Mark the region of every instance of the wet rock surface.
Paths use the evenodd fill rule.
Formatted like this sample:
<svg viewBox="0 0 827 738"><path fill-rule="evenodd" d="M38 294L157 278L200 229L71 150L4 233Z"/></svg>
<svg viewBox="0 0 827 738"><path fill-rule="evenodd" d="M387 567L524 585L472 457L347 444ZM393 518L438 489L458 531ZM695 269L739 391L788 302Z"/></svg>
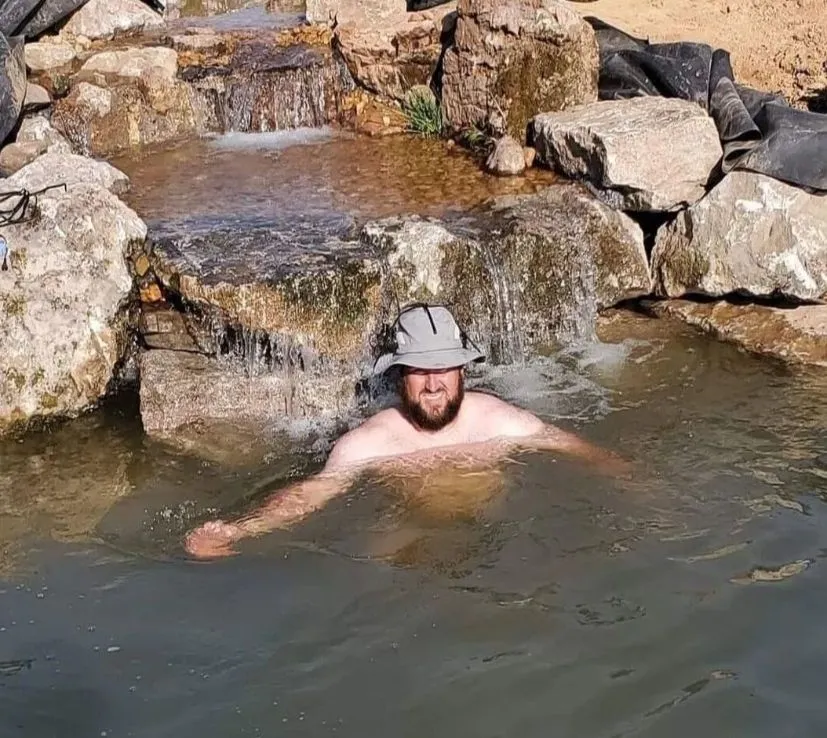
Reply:
<svg viewBox="0 0 827 738"><path fill-rule="evenodd" d="M725 302L694 302L686 300L672 300L649 304L648 309L656 315L677 318L717 338L737 345L748 352L778 359L788 363L822 367L827 367L827 306L821 305L800 306L795 308L783 308L750 304L736 304Z"/></svg>
<svg viewBox="0 0 827 738"><path fill-rule="evenodd" d="M133 285L124 255L144 240L146 229L140 218L100 184L76 182L63 189L52 190L37 197L38 216L31 222L5 227L3 234L9 247L8 269L0 272L0 344L5 348L0 354L0 432L34 417L76 414L97 401L105 392L124 349L126 327L123 312ZM14 175L12 186L35 190L42 186L41 169L29 171L51 155L46 155Z"/></svg>
<svg viewBox="0 0 827 738"><path fill-rule="evenodd" d="M498 142L486 161L486 168L493 173L504 175L519 175L525 170L527 164L523 146L515 139L509 136L504 136Z"/></svg>
<svg viewBox="0 0 827 738"><path fill-rule="evenodd" d="M459 0L457 7L458 15L454 43L445 51L442 96L447 123L458 131L474 126L489 127L499 133L507 133L524 142L528 121L540 112L557 111L597 100L598 48L592 28L575 12L552 0L521 0L505 3L494 0Z"/></svg>
<svg viewBox="0 0 827 738"><path fill-rule="evenodd" d="M693 204L705 194L706 186L721 158L722 151L716 126L704 110L694 103L668 98L642 97L628 100L599 102L562 112L541 114L532 120L534 146L547 164L567 177L587 181L605 202L616 208L635 211L673 211Z"/></svg>
<svg viewBox="0 0 827 738"><path fill-rule="evenodd" d="M827 197L812 194L762 175L733 171L704 198L690 209L680 213L675 221L659 229L652 257L652 266L658 294L676 298L688 294L720 296L736 293L770 297L778 294L805 300L817 300L827 295Z"/></svg>
<svg viewBox="0 0 827 738"><path fill-rule="evenodd" d="M204 419L242 421L271 425L309 419L317 421L326 417L333 419L342 415L353 407L355 399L355 378L332 372L317 375L276 373L251 375L241 367L223 364L198 354L157 350L144 353L141 359L141 415L145 430L150 433L163 435L184 426L195 424Z"/></svg>
<svg viewBox="0 0 827 738"><path fill-rule="evenodd" d="M152 234L149 262L164 291L185 307L187 331L207 338L195 342L213 360L230 361L240 397L250 393L255 405L264 384L247 384L260 375L271 378L273 396L282 397L281 383L287 375L301 388L296 407L338 412L358 395L357 386L372 362L377 327L390 318L397 300L425 299L449 301L494 363L517 360L558 339L583 336L593 331L597 312L627 298L649 293L650 283L641 230L627 216L611 210L574 185L558 185L534 195L504 197L475 212L442 220L407 217L386 218L357 229L349 218L327 218L309 226L263 225L242 231L205 228L200 234ZM207 393L212 380L183 379L190 397L204 392L204 399L185 403L165 420L149 419L147 428L167 428L183 420L186 407L211 418ZM167 389L158 387L165 372L141 374L148 396L159 397L175 390L177 380L165 380ZM194 374L211 377L215 365L201 362ZM158 400L152 413L157 417L164 403ZM337 377L336 392L328 385L332 377ZM173 363L171 357L146 360Z"/></svg>
<svg viewBox="0 0 827 738"><path fill-rule="evenodd" d="M305 126L318 127L339 119L345 97L354 87L344 63L326 46L313 46L296 42L297 33L261 30L253 32L237 32L174 35L171 40L173 47L154 45L98 52L84 61L81 69L69 79L69 93L55 103L54 122L79 151L104 156L114 155L134 147L169 142L216 132L233 131L271 131ZM50 79L52 86L61 80Z"/></svg>

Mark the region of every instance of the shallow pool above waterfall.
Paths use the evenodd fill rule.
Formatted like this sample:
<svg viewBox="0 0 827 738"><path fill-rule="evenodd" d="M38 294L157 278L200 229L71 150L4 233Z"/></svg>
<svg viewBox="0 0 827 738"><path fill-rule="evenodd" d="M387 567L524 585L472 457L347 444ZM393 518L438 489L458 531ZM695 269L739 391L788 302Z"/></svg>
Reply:
<svg viewBox="0 0 827 738"><path fill-rule="evenodd" d="M127 201L152 227L162 225L165 231L199 231L228 226L260 226L272 223L293 229L328 227L336 231L353 222L400 214L439 216L467 209L498 195L532 192L556 180L551 172L534 168L524 177L504 178L486 174L467 153L444 142L409 136L369 138L327 129L301 129L271 133L233 133L112 161L132 178Z"/></svg>
<svg viewBox="0 0 827 738"><path fill-rule="evenodd" d="M181 534L200 519L234 513L318 465L321 446L245 436L232 428L200 437L199 455L176 452L142 435L134 407L112 408L0 446L0 735L162 738L224 738L231 736L458 738L546 738L697 738L698 734L731 738L822 738L827 730L824 566L827 547L827 386L823 376L794 374L667 323L627 318L609 326L613 344L592 344L521 367L486 369L474 381L639 462L633 484L616 483L552 453L524 455L504 464L498 477L452 475L366 482L296 529L245 543L235 559L207 564L185 561L179 543Z"/></svg>
<svg viewBox="0 0 827 738"><path fill-rule="evenodd" d="M181 27L207 27L218 30L228 30L291 27L299 25L305 20L305 0L245 0L178 0L177 4L170 1L169 22L172 28Z"/></svg>

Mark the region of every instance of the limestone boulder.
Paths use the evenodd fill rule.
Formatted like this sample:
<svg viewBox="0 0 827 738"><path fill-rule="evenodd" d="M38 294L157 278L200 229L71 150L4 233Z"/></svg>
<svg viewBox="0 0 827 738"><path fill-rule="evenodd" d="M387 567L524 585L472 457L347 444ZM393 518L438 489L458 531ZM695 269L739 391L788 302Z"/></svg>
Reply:
<svg viewBox="0 0 827 738"><path fill-rule="evenodd" d="M51 97L46 89L39 85L28 82L26 90L23 107L23 113L33 112L51 106Z"/></svg>
<svg viewBox="0 0 827 738"><path fill-rule="evenodd" d="M359 85L376 94L401 101L408 90L417 85L428 85L432 79L442 52L442 39L450 25L449 18L450 6L443 6L414 16L404 13L404 4L399 12L367 21L346 15L346 20L338 24L335 30L336 45L353 77Z"/></svg>
<svg viewBox="0 0 827 738"><path fill-rule="evenodd" d="M493 173L503 175L519 175L526 169L526 159L523 147L517 140L510 136L503 136L498 142L486 161L486 168Z"/></svg>
<svg viewBox="0 0 827 738"><path fill-rule="evenodd" d="M41 142L45 145L45 149L52 152L64 154L72 153L68 141L53 127L48 119L42 115L34 115L25 117L21 120L16 139L17 143Z"/></svg>
<svg viewBox="0 0 827 738"><path fill-rule="evenodd" d="M674 211L695 203L706 193L706 186L722 155L718 132L713 120L696 104L682 100L657 97L640 97L627 100L601 101L570 110L539 115L532 120L533 143L543 161L567 177L586 181L605 202L616 208L634 211Z"/></svg>
<svg viewBox="0 0 827 738"><path fill-rule="evenodd" d="M675 298L688 294L719 296L737 293L759 296L783 295L803 300L818 300L827 297L827 196L812 194L763 175L744 172L731 172L702 200L678 215L675 221L659 229L652 255L652 267L657 293Z"/></svg>
<svg viewBox="0 0 827 738"><path fill-rule="evenodd" d="M93 41L113 38L119 34L142 31L163 26L164 22L161 16L150 9L148 5L140 0L88 0L69 20L61 31L61 36L68 39L82 37Z"/></svg>
<svg viewBox="0 0 827 738"><path fill-rule="evenodd" d="M133 282L124 256L143 241L147 230L139 217L108 190L93 183L74 182L66 189L51 190L38 196L38 216L31 222L4 227L3 235L9 250L7 270L0 271L0 388L0 433L36 417L75 415L96 402L106 391L116 364L122 356L126 336L124 312ZM15 185L35 190L41 185L40 175L26 176L32 165L15 174Z"/></svg>
<svg viewBox="0 0 827 738"><path fill-rule="evenodd" d="M554 0L458 0L455 39L445 53L443 63L442 98L446 121L457 132L474 126L489 127L499 134L508 133L521 142L525 140L528 122L538 113L562 110L597 100L598 64L598 47L593 30L578 14Z"/></svg>
<svg viewBox="0 0 827 738"><path fill-rule="evenodd" d="M41 156L23 169L7 179L5 183L10 189L19 189L24 187L30 191L36 191L48 186L63 184L70 186L81 183L90 184L106 189L115 194L124 194L129 188L129 178L122 172L106 162L93 160L76 154L54 152L50 151Z"/></svg>
<svg viewBox="0 0 827 738"><path fill-rule="evenodd" d="M25 44L25 63L32 72L47 72L68 67L77 57L77 51L70 44L63 42L50 42L44 41Z"/></svg>
<svg viewBox="0 0 827 738"><path fill-rule="evenodd" d="M83 64L81 71L89 74L96 73L125 78L140 78L152 70L156 70L159 75L171 81L175 78L178 66L176 50L165 47L140 47L114 51L103 51L93 55Z"/></svg>
<svg viewBox="0 0 827 738"><path fill-rule="evenodd" d="M32 162L47 150L48 145L41 141L30 141L28 142L14 142L3 147L0 151L0 175L7 178Z"/></svg>
<svg viewBox="0 0 827 738"><path fill-rule="evenodd" d="M306 0L305 11L306 18L310 23L327 24L346 23L370 21L377 23L382 22L389 18L396 17L406 12L406 0Z"/></svg>
<svg viewBox="0 0 827 738"><path fill-rule="evenodd" d="M650 305L649 309L657 315L677 318L719 339L736 345L747 352L778 359L787 363L823 367L827 368L827 305L807 305L789 309L751 304L735 304L727 302L694 302L686 300L671 300Z"/></svg>
<svg viewBox="0 0 827 738"><path fill-rule="evenodd" d="M628 216L610 209L574 185L553 186L537 194L497 198L488 209L455 225L413 219L395 218L367 225L362 239L374 249L385 253L394 275L394 292L408 299L443 300L454 304L461 320L473 329L493 362L508 362L523 359L544 345L593 337L597 313L622 301L650 293L651 283L641 229Z"/></svg>

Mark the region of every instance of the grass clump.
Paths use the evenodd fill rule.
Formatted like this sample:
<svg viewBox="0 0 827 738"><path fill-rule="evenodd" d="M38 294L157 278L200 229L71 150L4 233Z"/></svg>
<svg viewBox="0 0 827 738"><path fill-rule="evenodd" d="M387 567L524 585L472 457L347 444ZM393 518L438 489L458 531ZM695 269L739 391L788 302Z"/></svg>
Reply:
<svg viewBox="0 0 827 738"><path fill-rule="evenodd" d="M429 137L438 137L442 135L444 128L443 118L440 103L430 88L426 86L415 86L408 92L402 104L402 108L408 122L408 131L417 134Z"/></svg>

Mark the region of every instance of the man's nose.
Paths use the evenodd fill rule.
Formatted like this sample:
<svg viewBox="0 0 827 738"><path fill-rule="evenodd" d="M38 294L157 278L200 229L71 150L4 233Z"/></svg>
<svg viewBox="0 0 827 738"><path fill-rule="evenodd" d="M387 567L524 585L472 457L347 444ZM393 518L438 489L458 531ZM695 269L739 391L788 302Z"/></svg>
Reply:
<svg viewBox="0 0 827 738"><path fill-rule="evenodd" d="M425 387L427 391L432 392L438 391L441 387L439 375L432 373L426 375Z"/></svg>

